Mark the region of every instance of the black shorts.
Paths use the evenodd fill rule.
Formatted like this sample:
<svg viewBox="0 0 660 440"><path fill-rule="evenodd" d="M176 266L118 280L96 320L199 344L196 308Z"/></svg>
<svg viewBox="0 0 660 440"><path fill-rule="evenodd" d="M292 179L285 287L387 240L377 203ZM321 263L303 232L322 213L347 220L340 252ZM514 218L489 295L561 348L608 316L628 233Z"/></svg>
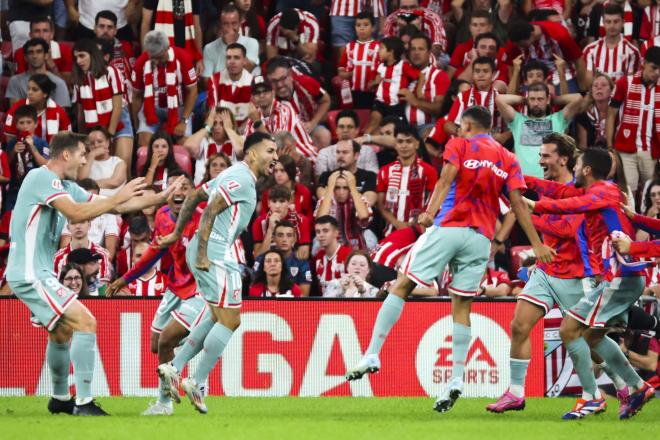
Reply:
<svg viewBox="0 0 660 440"><path fill-rule="evenodd" d="M405 108L403 104L398 104L391 106L384 103L380 101L376 100L373 105L372 110L380 113L383 118L389 116L394 116L402 118L405 120L407 120L405 116Z"/></svg>

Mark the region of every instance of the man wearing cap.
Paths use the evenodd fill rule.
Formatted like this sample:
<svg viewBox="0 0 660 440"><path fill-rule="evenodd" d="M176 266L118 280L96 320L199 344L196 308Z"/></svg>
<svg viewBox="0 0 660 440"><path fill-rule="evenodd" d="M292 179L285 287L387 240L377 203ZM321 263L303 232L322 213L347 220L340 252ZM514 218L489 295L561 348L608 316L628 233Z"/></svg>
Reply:
<svg viewBox="0 0 660 440"><path fill-rule="evenodd" d="M88 288L90 296L96 296L103 295L105 290L105 285L110 279L101 279L101 269L109 267L107 264L107 257L100 253L91 250L87 248L79 248L70 252L67 258L67 262L75 263L83 268L83 272Z"/></svg>
<svg viewBox="0 0 660 440"><path fill-rule="evenodd" d="M266 76L256 76L252 83L252 106L246 126L245 137L254 132L262 130L274 134L285 131L291 133L295 139L297 150L311 161L315 160L318 153L302 123L297 114L289 104L275 100L272 85Z"/></svg>

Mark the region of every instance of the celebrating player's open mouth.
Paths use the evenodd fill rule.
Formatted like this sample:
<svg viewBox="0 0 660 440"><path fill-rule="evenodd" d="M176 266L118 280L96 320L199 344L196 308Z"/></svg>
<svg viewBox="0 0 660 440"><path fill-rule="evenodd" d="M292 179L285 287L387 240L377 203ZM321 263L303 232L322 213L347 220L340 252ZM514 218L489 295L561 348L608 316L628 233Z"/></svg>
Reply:
<svg viewBox="0 0 660 440"><path fill-rule="evenodd" d="M269 165L267 170L269 175L273 174L274 169L275 165L279 162L276 160L272 160L274 161L271 161L270 165Z"/></svg>

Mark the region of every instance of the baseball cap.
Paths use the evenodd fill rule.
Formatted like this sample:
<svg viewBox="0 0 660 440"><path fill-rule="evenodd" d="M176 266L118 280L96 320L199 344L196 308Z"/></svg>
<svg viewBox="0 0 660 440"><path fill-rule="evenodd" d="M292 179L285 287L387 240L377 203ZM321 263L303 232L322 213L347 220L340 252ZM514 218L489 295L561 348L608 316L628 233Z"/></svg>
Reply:
<svg viewBox="0 0 660 440"><path fill-rule="evenodd" d="M271 90L272 88L270 81L266 77L262 75L258 75L253 78L252 85L252 90L253 92L257 90L258 89L262 89Z"/></svg>
<svg viewBox="0 0 660 440"><path fill-rule="evenodd" d="M102 257L100 254L92 252L89 248L82 248L71 251L67 258L67 262L79 264L84 264L102 259Z"/></svg>

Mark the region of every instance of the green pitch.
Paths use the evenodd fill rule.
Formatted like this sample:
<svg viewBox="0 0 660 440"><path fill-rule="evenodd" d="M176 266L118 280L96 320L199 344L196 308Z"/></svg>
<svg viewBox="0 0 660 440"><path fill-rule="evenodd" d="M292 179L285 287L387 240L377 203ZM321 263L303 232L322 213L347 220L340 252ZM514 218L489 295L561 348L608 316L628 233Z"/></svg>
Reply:
<svg viewBox="0 0 660 440"><path fill-rule="evenodd" d="M47 398L0 398L0 439L103 439L147 439L180 440L205 439L232 440L245 438L262 440L283 439L344 439L396 440L429 438L435 440L458 439L508 440L533 439L638 440L657 437L660 427L660 401L651 401L640 414L628 421L618 421L617 416L618 402L610 399L607 413L579 421L562 421L560 416L572 406L573 399L528 399L526 411L502 414L489 414L484 409L488 399L461 399L450 413L440 414L432 410L432 399L417 398L236 398L212 397L207 399L208 415L201 415L195 412L186 400L175 406L175 415L168 417L144 417L139 415L147 406L147 398L100 398L99 403L113 416L105 418L76 418L65 415L52 416L46 411Z"/></svg>

